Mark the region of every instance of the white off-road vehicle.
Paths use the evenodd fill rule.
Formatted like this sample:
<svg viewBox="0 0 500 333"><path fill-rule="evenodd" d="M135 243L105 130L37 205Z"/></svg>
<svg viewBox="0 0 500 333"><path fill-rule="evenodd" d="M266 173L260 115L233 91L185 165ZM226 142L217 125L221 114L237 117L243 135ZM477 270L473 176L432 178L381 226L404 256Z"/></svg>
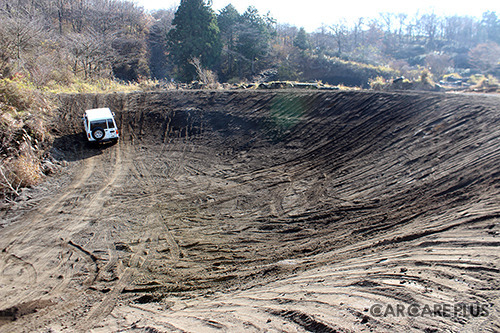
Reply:
<svg viewBox="0 0 500 333"><path fill-rule="evenodd" d="M116 143L119 138L119 134L114 117L114 115L109 108L100 108L94 109L86 110L84 114L82 119L84 124L86 137L89 142L99 142L110 141Z"/></svg>

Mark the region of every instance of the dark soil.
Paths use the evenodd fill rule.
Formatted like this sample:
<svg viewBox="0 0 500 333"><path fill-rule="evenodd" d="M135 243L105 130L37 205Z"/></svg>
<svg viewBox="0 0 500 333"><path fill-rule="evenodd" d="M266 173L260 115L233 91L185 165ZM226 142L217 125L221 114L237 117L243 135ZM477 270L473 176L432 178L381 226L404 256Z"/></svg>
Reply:
<svg viewBox="0 0 500 333"><path fill-rule="evenodd" d="M313 331L332 332L373 331L499 331L500 231L500 100L499 96L426 93L384 93L353 91L284 91L174 91L154 93L63 96L53 126L55 156L69 165L33 192L32 196L5 213L0 234L0 316L0 331L125 331L139 329L146 331ZM115 113L122 137L117 145L88 146L84 140L80 118L84 109L109 106ZM432 314L379 316L370 309L377 304L396 307L474 304L487 306L487 315L475 316L460 312L450 316ZM43 304L38 308L19 312L23 304Z"/></svg>

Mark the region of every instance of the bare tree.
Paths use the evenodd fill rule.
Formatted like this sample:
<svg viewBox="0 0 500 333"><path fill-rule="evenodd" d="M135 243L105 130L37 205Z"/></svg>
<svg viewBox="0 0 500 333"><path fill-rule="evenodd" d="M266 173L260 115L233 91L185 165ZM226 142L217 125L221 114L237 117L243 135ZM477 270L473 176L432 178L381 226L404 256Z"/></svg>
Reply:
<svg viewBox="0 0 500 333"><path fill-rule="evenodd" d="M59 34L63 34L63 29L64 21L66 20L66 16L68 15L69 4L70 0L55 0L53 3L57 17Z"/></svg>
<svg viewBox="0 0 500 333"><path fill-rule="evenodd" d="M73 57L73 72L78 73L83 72L85 78L93 78L98 74L109 73L111 60L113 55L109 40L103 36L91 30L88 34L72 34L68 36L68 46Z"/></svg>
<svg viewBox="0 0 500 333"><path fill-rule="evenodd" d="M217 88L218 84L216 74L210 70L204 69L199 58L195 57L188 62L195 67L197 75L200 81L209 88Z"/></svg>
<svg viewBox="0 0 500 333"><path fill-rule="evenodd" d="M438 78L445 74L449 68L453 68L453 61L449 55L441 53L431 53L426 56L425 60L426 66L434 76Z"/></svg>
<svg viewBox="0 0 500 333"><path fill-rule="evenodd" d="M384 12L379 14L380 18L381 17L383 23L384 23L387 34L392 32L393 20L395 18L395 14L394 14L390 12Z"/></svg>
<svg viewBox="0 0 500 333"><path fill-rule="evenodd" d="M484 73L487 73L491 71L497 66L500 61L500 46L493 42L488 42L490 43L479 44L469 52L469 61L474 69L478 70Z"/></svg>
<svg viewBox="0 0 500 333"><path fill-rule="evenodd" d="M148 39L150 56L149 59L149 65L152 77L159 79L167 78L172 69L167 60L167 37L168 33L173 27L172 22L175 16L175 9L172 8L167 10L160 10L152 13L152 17L156 20L150 26Z"/></svg>
<svg viewBox="0 0 500 333"><path fill-rule="evenodd" d="M4 69L9 65L10 61L14 61L17 68L20 69L23 65L23 59L25 55L36 48L45 33L43 27L38 20L32 20L22 17L8 17L2 16L0 20L0 69Z"/></svg>
<svg viewBox="0 0 500 333"><path fill-rule="evenodd" d="M70 7L69 12L69 16L68 20L72 23L71 24L73 32L78 33L83 33L85 28L89 25L87 21L91 15L88 15L90 8L89 0L80 0L78 1L74 0L70 0L69 3Z"/></svg>
<svg viewBox="0 0 500 333"><path fill-rule="evenodd" d="M398 23L398 38L399 44L401 44L403 43L404 33L404 29L406 25L406 21L408 17L408 15L404 13L399 13L398 15L397 13Z"/></svg>
<svg viewBox="0 0 500 333"><path fill-rule="evenodd" d="M337 51L338 55L341 55L344 49L345 45L347 41L348 28L345 19L341 19L343 20L339 20L336 24L330 26L330 28L333 33L333 35L337 45Z"/></svg>
<svg viewBox="0 0 500 333"><path fill-rule="evenodd" d="M317 53L322 54L327 51L330 47L332 42L331 33L329 32L329 28L325 25L323 25L315 31L312 35L312 46L313 48Z"/></svg>
<svg viewBox="0 0 500 333"><path fill-rule="evenodd" d="M365 18L361 17L355 22L354 26L354 30L353 32L354 42L353 47L356 48L362 40L363 38L363 31L364 19Z"/></svg>
<svg viewBox="0 0 500 333"><path fill-rule="evenodd" d="M434 45L438 27L438 18L436 14L432 13L433 14L425 14L420 17L420 22L427 41L427 45L431 48L432 48L436 45Z"/></svg>

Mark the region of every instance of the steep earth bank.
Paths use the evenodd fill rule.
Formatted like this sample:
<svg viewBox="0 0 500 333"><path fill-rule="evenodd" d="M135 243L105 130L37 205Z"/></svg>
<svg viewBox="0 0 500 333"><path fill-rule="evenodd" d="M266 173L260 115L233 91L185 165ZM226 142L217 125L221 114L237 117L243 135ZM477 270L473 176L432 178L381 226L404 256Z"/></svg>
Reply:
<svg viewBox="0 0 500 333"><path fill-rule="evenodd" d="M0 331L200 331L319 331L323 332L380 331L500 331L499 257L500 209L500 100L497 96L408 93L276 91L173 91L157 93L61 96L61 106L54 124L54 157L68 161L67 169L32 191L28 200L3 216L0 232ZM83 140L80 118L84 109L106 106L115 111L123 139L115 146L88 147ZM485 309L478 315L469 311L472 304ZM407 311L411 306L418 308L416 315Z"/></svg>

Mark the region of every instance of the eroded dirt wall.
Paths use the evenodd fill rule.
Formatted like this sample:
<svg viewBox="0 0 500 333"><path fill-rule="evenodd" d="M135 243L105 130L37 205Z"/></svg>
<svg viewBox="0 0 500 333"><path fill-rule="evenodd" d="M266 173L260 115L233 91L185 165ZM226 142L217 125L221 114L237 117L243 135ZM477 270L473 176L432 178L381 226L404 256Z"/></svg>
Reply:
<svg viewBox="0 0 500 333"><path fill-rule="evenodd" d="M0 301L0 331L117 331L135 328L151 331L315 331L449 331L500 330L499 298L500 261L498 251L500 227L500 133L499 100L498 96L415 93L382 93L358 91L172 91L151 93L60 96L61 105L54 123L54 155L69 162L65 169L41 186L40 193L10 215L0 231ZM80 118L84 109L108 106L115 112L122 138L116 145L86 146ZM375 305L432 306L442 304L484 304L489 316L382 316L370 310Z"/></svg>

